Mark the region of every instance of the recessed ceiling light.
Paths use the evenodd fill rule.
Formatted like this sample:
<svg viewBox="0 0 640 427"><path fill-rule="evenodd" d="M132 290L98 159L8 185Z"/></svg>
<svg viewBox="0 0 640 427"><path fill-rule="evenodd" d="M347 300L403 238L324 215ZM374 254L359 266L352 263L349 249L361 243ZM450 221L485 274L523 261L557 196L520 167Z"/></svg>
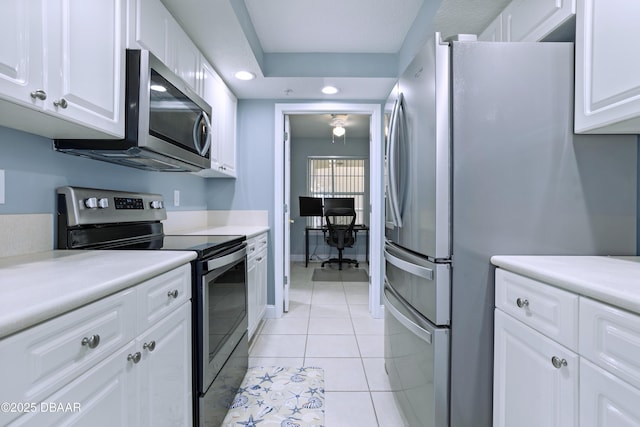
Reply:
<svg viewBox="0 0 640 427"><path fill-rule="evenodd" d="M326 86L322 88L322 93L329 95L332 95L338 93L339 91L336 87L332 86Z"/></svg>
<svg viewBox="0 0 640 427"><path fill-rule="evenodd" d="M152 84L150 87L151 90L159 92L166 92L167 90L164 86L157 84Z"/></svg>
<svg viewBox="0 0 640 427"><path fill-rule="evenodd" d="M235 77L240 80L249 81L247 80L252 80L257 76L253 73L248 71L239 71L235 73Z"/></svg>

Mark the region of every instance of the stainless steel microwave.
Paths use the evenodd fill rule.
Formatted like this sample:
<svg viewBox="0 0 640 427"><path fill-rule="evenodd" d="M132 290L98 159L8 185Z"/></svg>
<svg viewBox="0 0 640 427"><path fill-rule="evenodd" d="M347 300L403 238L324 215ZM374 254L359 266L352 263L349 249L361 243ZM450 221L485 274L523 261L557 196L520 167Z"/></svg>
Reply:
<svg viewBox="0 0 640 427"><path fill-rule="evenodd" d="M125 137L119 140L97 139L90 140L82 139L59 139L54 141L55 150L63 152L147 170L162 171L198 171L210 167L211 125L211 107L156 57L147 50L127 50L126 59L125 120Z"/></svg>

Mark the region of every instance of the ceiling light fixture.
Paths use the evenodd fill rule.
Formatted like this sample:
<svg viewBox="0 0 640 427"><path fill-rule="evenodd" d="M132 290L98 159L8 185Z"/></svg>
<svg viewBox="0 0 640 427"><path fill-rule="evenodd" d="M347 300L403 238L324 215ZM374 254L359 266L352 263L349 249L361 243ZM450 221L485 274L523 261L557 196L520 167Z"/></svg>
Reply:
<svg viewBox="0 0 640 427"><path fill-rule="evenodd" d="M322 88L322 93L329 95L337 94L339 91L339 89L333 86L326 86Z"/></svg>
<svg viewBox="0 0 640 427"><path fill-rule="evenodd" d="M335 143L335 137L343 137L343 143L346 143L346 130L344 127L347 119L347 115L340 115L332 114L330 124L333 128L332 133L332 143Z"/></svg>
<svg viewBox="0 0 640 427"><path fill-rule="evenodd" d="M255 79L256 75L254 73L247 71L243 70L235 73L235 77L240 80L247 81Z"/></svg>
<svg viewBox="0 0 640 427"><path fill-rule="evenodd" d="M151 86L150 84L150 89L154 91L161 92L165 92L167 91L166 87L163 86L158 84L152 84Z"/></svg>

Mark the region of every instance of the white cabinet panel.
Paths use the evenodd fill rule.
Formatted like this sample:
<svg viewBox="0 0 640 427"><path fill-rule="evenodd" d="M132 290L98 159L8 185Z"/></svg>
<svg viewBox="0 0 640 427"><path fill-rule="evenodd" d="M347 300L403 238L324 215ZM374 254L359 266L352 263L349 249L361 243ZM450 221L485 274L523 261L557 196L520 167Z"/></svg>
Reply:
<svg viewBox="0 0 640 427"><path fill-rule="evenodd" d="M201 67L202 71L201 96L212 106L212 122L211 167L198 173L199 175L207 177L221 177L225 178L236 177L236 123L237 99L229 90L210 64L203 60Z"/></svg>
<svg viewBox="0 0 640 427"><path fill-rule="evenodd" d="M640 37L640 27L637 22L637 18L640 14L640 2L623 0L579 0L576 33L576 76L575 131L587 133L640 133L640 55L634 54L637 50L637 41Z"/></svg>
<svg viewBox="0 0 640 427"><path fill-rule="evenodd" d="M494 369L494 426L505 427L515 426L522 427L569 427L578 425L578 377L579 371L577 354L556 343L529 327L496 309L495 316ZM551 361L555 356L558 367Z"/></svg>
<svg viewBox="0 0 640 427"><path fill-rule="evenodd" d="M7 12L0 17L0 24L3 43L0 49L0 124L52 138L104 137L122 137L124 133L124 30L124 16L123 0L104 0L97 2L87 2L79 0L9 1Z"/></svg>
<svg viewBox="0 0 640 427"><path fill-rule="evenodd" d="M138 427L133 421L138 409L136 403L136 374L133 362L127 360L128 355L134 351L134 343L132 342L117 351L95 367L37 405L38 411L24 415L8 425L12 427L33 427L69 425L99 427ZM61 403L65 405L64 410L53 411L49 408L48 403Z"/></svg>
<svg viewBox="0 0 640 427"><path fill-rule="evenodd" d="M248 291L248 305L247 309L248 319L248 334L249 340L253 336L263 318L266 311L267 285L267 245L268 237L267 233L264 233L247 240L248 264L248 275L247 279Z"/></svg>
<svg viewBox="0 0 640 427"><path fill-rule="evenodd" d="M2 12L0 16L0 36L2 40L2 48L0 48L0 95L15 100L26 105L42 105L43 101L37 98L32 98L29 93L44 88L43 38L43 1L5 0L2 4Z"/></svg>
<svg viewBox="0 0 640 427"><path fill-rule="evenodd" d="M489 25L478 37L478 41L485 41L498 42L503 41L503 15L501 14L492 21Z"/></svg>
<svg viewBox="0 0 640 427"><path fill-rule="evenodd" d="M45 104L47 110L62 117L100 129L108 130L115 135L123 134L124 112L123 98L124 92L124 9L120 0L89 2L78 0L60 0L56 2L49 2L48 40L59 40L60 47L53 45L48 51L48 56L50 75L48 91L52 97Z"/></svg>
<svg viewBox="0 0 640 427"><path fill-rule="evenodd" d="M159 320L191 298L191 272L190 265L185 265L151 279L138 287L139 298L138 299L138 314L139 318L138 323L139 327L138 332L142 331Z"/></svg>
<svg viewBox="0 0 640 427"><path fill-rule="evenodd" d="M581 298L580 305L580 355L586 358L640 389L640 316L608 305L585 298Z"/></svg>
<svg viewBox="0 0 640 427"><path fill-rule="evenodd" d="M504 34L503 35L503 41L539 41L571 17L575 15L576 11L576 0L514 0L505 8L502 14Z"/></svg>
<svg viewBox="0 0 640 427"><path fill-rule="evenodd" d="M136 340L137 344L136 348L143 354L136 368L140 370L140 402L136 426L187 426L192 424L192 414L191 363L184 363L191 360L192 354L190 318L191 314L191 304L187 302L151 328Z"/></svg>
<svg viewBox="0 0 640 427"><path fill-rule="evenodd" d="M170 15L159 0L129 0L129 19L134 22L129 24L130 34L134 37L130 37L128 41L128 47L133 48L144 48L150 51L164 63L166 63L167 51L167 42L168 24L170 19Z"/></svg>
<svg viewBox="0 0 640 427"><path fill-rule="evenodd" d="M574 351L578 351L578 296L568 292L526 277L509 272L499 268L496 272L496 306L505 312L518 319L556 341L566 346Z"/></svg>
<svg viewBox="0 0 640 427"><path fill-rule="evenodd" d="M640 425L640 389L634 387L586 360L581 357L580 364L580 427L636 427Z"/></svg>
<svg viewBox="0 0 640 427"><path fill-rule="evenodd" d="M12 387L0 387L0 402L38 402L100 361L135 337L135 328L131 328L135 321L135 293L133 289L129 289L36 326L25 331L0 340L0 353L3 361L0 365L0 375L4 384L10 384Z"/></svg>

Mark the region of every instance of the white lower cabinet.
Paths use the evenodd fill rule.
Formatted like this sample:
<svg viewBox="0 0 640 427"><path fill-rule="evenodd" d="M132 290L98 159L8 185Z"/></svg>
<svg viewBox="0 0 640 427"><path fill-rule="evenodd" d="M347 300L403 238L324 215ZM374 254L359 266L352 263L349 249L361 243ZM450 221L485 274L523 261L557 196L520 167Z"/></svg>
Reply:
<svg viewBox="0 0 640 427"><path fill-rule="evenodd" d="M192 422L191 357L192 353L191 336L191 303L187 302L174 311L156 325L152 327L136 340L136 351L141 352L141 358L136 367L139 371L139 409L136 413L137 418L132 425L153 427L158 426L189 426Z"/></svg>
<svg viewBox="0 0 640 427"><path fill-rule="evenodd" d="M562 427L577 426L578 406L577 398L578 384L578 358L576 354L500 310L495 311L494 393L494 426L511 426L528 427L553 426Z"/></svg>
<svg viewBox="0 0 640 427"><path fill-rule="evenodd" d="M247 244L248 256L248 273L247 284L248 288L247 292L248 332L248 338L251 339L258 327L266 312L267 298L267 233L263 233L248 240Z"/></svg>
<svg viewBox="0 0 640 427"><path fill-rule="evenodd" d="M640 389L634 387L609 372L602 369L582 357L580 363L580 427L635 427L640 425Z"/></svg>
<svg viewBox="0 0 640 427"><path fill-rule="evenodd" d="M500 268L496 270L496 301L494 339L494 426L525 426L640 427L640 315L556 287Z"/></svg>
<svg viewBox="0 0 640 427"><path fill-rule="evenodd" d="M23 426L63 425L120 426L190 426L192 422L191 308L190 295L191 270L189 265L185 265L140 284L0 340L0 352L2 359L0 366L0 401L16 405L0 412L0 425ZM154 313L162 313L147 323L148 316L139 316L140 307L147 305L149 301L156 301Z"/></svg>

